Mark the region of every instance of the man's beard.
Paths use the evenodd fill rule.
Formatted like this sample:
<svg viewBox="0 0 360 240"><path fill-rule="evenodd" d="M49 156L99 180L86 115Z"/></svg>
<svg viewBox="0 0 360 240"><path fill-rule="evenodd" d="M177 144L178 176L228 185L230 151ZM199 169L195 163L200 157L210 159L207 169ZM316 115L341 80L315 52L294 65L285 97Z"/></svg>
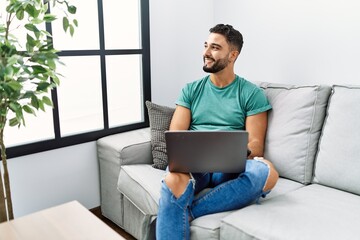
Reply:
<svg viewBox="0 0 360 240"><path fill-rule="evenodd" d="M226 68L229 63L228 59L227 58L223 58L223 59L216 60L211 67L207 67L206 65L203 66L203 70L208 73L216 73ZM204 64L205 62L205 56L204 58Z"/></svg>

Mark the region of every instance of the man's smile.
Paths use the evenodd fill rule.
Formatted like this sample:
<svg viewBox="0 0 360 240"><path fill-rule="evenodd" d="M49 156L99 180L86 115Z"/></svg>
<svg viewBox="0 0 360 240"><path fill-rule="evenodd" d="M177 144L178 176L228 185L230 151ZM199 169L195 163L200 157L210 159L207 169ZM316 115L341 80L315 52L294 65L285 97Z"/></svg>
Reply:
<svg viewBox="0 0 360 240"><path fill-rule="evenodd" d="M204 62L205 64L212 63L216 60L214 59L205 57L204 60Z"/></svg>

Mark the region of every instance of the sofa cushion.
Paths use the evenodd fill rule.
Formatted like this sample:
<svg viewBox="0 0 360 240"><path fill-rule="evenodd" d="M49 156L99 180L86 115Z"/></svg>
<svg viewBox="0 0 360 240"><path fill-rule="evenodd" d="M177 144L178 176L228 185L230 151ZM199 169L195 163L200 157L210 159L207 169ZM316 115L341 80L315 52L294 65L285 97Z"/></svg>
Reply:
<svg viewBox="0 0 360 240"><path fill-rule="evenodd" d="M328 240L349 239L359 239L358 231L360 219L360 198L356 195L316 184L312 184L287 194L276 197L263 202L259 205L252 205L235 212L231 214L223 219L220 231L220 239L275 239L279 240L298 239L324 239Z"/></svg>
<svg viewBox="0 0 360 240"><path fill-rule="evenodd" d="M138 164L136 165L128 165L122 166L120 172L118 182L118 190L136 206L139 210L145 214L156 215L158 210L158 203L160 198L161 180L164 177L165 171L158 169L153 168L150 164Z"/></svg>
<svg viewBox="0 0 360 240"><path fill-rule="evenodd" d="M233 210L235 211L230 211L213 214L206 215L193 220L191 223L191 239L200 239L198 240L207 239L220 239L220 228L222 219L238 210ZM267 200L280 195L294 191L304 186L297 182L282 178L279 179L274 189L268 194L266 198L261 198L260 202L267 201Z"/></svg>
<svg viewBox="0 0 360 240"><path fill-rule="evenodd" d="M268 195L264 198L260 198L260 202L266 201L269 199L294 191L302 187L304 187L304 185L298 182L283 178L280 177L277 182L275 186Z"/></svg>
<svg viewBox="0 0 360 240"><path fill-rule="evenodd" d="M319 85L309 86L299 86L279 84L261 83L258 85L263 88L273 108L269 111L268 120L268 126L266 138L264 156L273 162L279 173L283 177L306 184L311 182L313 173L313 165L317 149L318 141L322 127L326 109L327 101L331 91L331 87Z"/></svg>
<svg viewBox="0 0 360 240"><path fill-rule="evenodd" d="M327 116L325 122L319 146L319 151L316 164L314 182L322 184L354 193L360 195L360 160L359 156L360 142L360 86L333 86L333 92L330 98Z"/></svg>
<svg viewBox="0 0 360 240"><path fill-rule="evenodd" d="M130 165L122 166L121 169L118 181L118 190L130 201L145 215L157 215L158 205L160 197L161 181L164 177L165 171L153 168L148 164L138 164L134 165ZM221 220L234 211L229 211L220 213L207 215L196 219L191 222L191 239L218 239L221 221ZM266 198L261 200L262 201L287 193L288 193L304 186L297 182L282 178L280 178L276 186Z"/></svg>
<svg viewBox="0 0 360 240"><path fill-rule="evenodd" d="M232 213L234 211L226 211L228 212L223 212L219 213L206 215L193 220L191 223L190 230L191 240L215 239L220 239L220 228L221 220L225 217Z"/></svg>
<svg viewBox="0 0 360 240"><path fill-rule="evenodd" d="M160 169L165 170L168 164L165 139L164 131L169 129L170 123L175 109L168 107L155 104L149 101L146 101L146 105L148 110L149 119L151 132L151 141L153 160L153 167Z"/></svg>

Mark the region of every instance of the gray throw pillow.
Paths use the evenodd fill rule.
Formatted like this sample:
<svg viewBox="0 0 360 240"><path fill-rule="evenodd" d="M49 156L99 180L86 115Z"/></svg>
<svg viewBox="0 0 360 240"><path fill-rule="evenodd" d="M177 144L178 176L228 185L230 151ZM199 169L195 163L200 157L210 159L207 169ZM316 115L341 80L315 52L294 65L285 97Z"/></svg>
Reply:
<svg viewBox="0 0 360 240"><path fill-rule="evenodd" d="M170 124L175 108L172 108L155 104L147 100L145 103L148 110L151 134L151 144L153 159L153 167L159 169L165 170L168 164L165 139L164 131L169 129Z"/></svg>

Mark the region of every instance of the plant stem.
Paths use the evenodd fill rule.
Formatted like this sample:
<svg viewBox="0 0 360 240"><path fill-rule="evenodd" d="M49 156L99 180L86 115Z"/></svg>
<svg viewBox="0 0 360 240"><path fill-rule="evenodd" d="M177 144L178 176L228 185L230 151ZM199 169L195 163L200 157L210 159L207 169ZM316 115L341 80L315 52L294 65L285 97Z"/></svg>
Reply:
<svg viewBox="0 0 360 240"><path fill-rule="evenodd" d="M1 167L0 170L0 222L8 221L7 220L7 213L6 204L5 191L3 183L3 176L1 172ZM5 117L0 117L0 122L1 126L4 126L3 123L5 121ZM3 152L2 148L1 150L1 154ZM0 130L3 131L3 129ZM1 107L3 107L2 105Z"/></svg>
<svg viewBox="0 0 360 240"><path fill-rule="evenodd" d="M8 38L8 37L10 25L12 21L11 18L12 14L11 12L8 16L8 18L6 22L6 28L5 39L7 42Z"/></svg>
<svg viewBox="0 0 360 240"><path fill-rule="evenodd" d="M1 169L0 170L0 223L3 222L7 221L7 214L5 200L6 202L4 191L5 190L3 186L3 182L2 178Z"/></svg>
<svg viewBox="0 0 360 240"><path fill-rule="evenodd" d="M4 180L5 194L7 206L8 216L9 220L15 219L14 218L13 213L12 202L10 185L9 172L8 174L7 161L6 150L4 142L4 130L6 122L6 117L2 116L0 118L1 125L0 132L0 144L1 156L4 172L3 176Z"/></svg>

